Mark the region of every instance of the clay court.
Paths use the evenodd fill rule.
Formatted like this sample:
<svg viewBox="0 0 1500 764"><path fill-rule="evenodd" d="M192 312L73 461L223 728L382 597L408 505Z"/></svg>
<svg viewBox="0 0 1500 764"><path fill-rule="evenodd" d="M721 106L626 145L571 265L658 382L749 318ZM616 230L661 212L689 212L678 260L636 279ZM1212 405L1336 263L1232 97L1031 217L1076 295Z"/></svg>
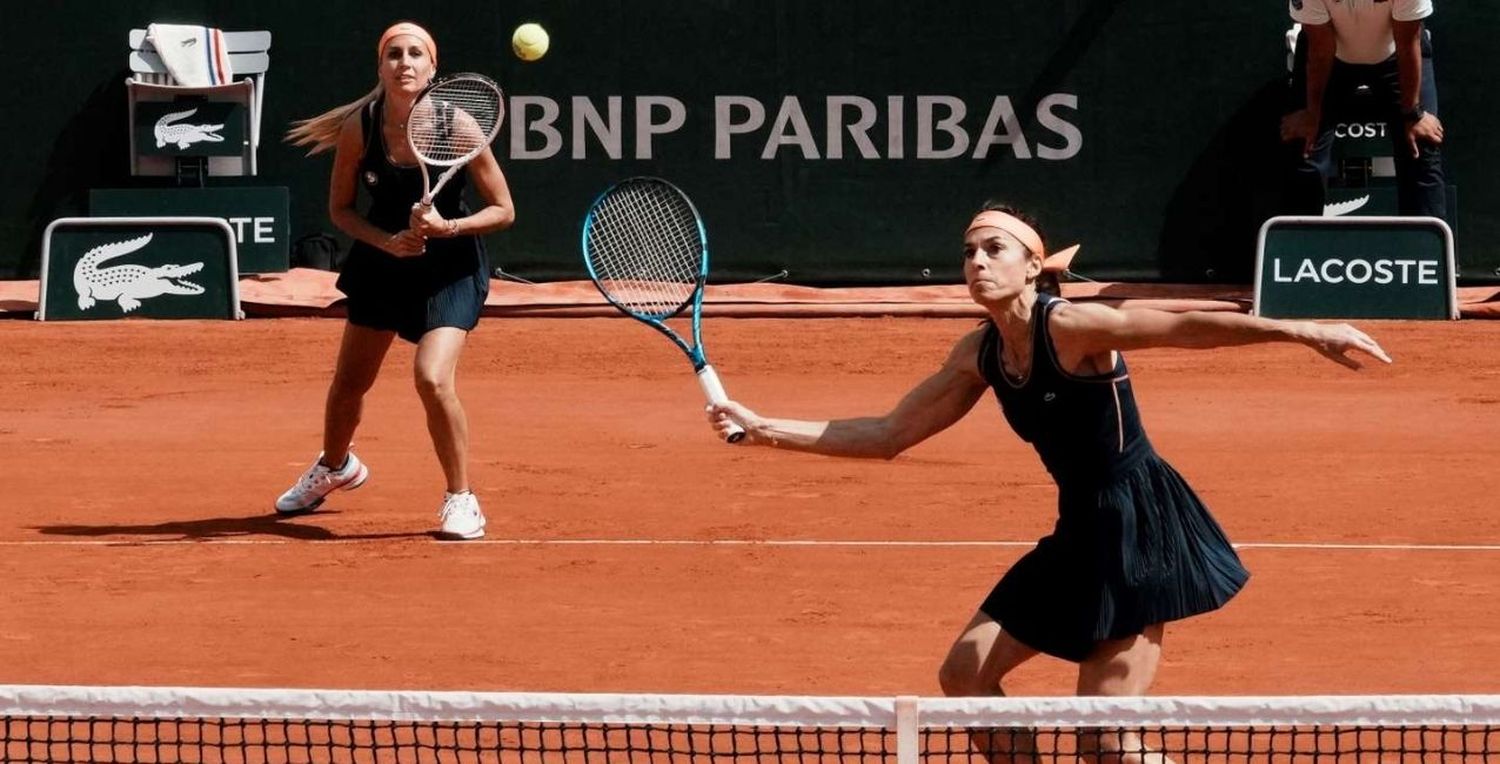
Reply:
<svg viewBox="0 0 1500 764"><path fill-rule="evenodd" d="M332 497L323 512L289 521L271 517L271 502L318 451L322 402L342 321L296 318L229 322L0 323L0 459L5 513L0 521L0 660L11 683L825 694L938 694L935 672L947 645L1001 572L1051 526L1055 494L1033 453L1011 434L988 396L964 422L889 463L823 458L718 444L702 418L700 393L679 353L653 333L623 318L487 319L473 336L459 372L473 439L471 474L491 522L484 542L449 543L432 538L442 486L410 377L412 347L397 343L370 398L356 446L373 471L364 488ZM1224 611L1169 627L1156 694L1431 693L1490 692L1500 684L1500 471L1500 322L1363 322L1397 362L1353 374L1295 345L1129 355L1148 433L1215 511L1255 577ZM878 413L938 364L973 319L861 318L803 320L711 318L707 345L731 395L769 414L814 417ZM1073 687L1070 665L1042 658L1021 669L1007 689L1022 694L1067 694Z"/></svg>

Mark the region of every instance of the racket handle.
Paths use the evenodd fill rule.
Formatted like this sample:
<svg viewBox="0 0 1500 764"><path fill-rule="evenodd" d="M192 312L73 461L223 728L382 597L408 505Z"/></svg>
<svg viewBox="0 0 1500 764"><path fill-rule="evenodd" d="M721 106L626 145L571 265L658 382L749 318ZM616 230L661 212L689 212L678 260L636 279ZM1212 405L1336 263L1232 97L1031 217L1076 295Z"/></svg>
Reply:
<svg viewBox="0 0 1500 764"><path fill-rule="evenodd" d="M711 365L705 364L696 374L701 387L708 401L714 404L719 404L728 401L728 397L716 373ZM732 422L725 438L730 443L738 443L745 437L745 429Z"/></svg>

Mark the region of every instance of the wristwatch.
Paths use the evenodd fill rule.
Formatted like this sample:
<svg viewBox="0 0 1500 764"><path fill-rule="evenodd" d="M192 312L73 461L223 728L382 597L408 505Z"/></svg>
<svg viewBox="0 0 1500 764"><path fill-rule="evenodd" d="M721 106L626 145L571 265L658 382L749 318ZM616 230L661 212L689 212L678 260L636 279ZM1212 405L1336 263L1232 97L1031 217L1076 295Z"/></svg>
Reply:
<svg viewBox="0 0 1500 764"><path fill-rule="evenodd" d="M1409 124L1413 124L1419 121L1426 115L1426 111L1419 105L1414 107L1410 110L1403 113L1404 121Z"/></svg>

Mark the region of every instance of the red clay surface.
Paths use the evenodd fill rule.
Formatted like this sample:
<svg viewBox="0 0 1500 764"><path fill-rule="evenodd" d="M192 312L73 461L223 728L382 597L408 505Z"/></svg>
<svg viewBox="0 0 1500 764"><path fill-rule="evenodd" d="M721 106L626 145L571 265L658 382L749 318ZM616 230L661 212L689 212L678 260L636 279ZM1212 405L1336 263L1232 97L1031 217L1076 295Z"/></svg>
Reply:
<svg viewBox="0 0 1500 764"><path fill-rule="evenodd" d="M437 543L432 537L442 486L410 379L411 346L397 344L372 395L355 446L374 471L365 488L333 497L326 512L282 523L269 517L271 502L318 451L322 403L341 321L289 319L240 322L0 323L0 683L114 684L818 694L937 694L935 670L953 636L1021 547L888 542L1031 542L1051 527L1054 494L1033 453L1010 433L989 397L962 423L888 464L721 446L702 420L700 394L681 355L653 332L625 319L486 320L472 337L459 382L471 418L473 479L490 519L488 544ZM1159 450L1192 481L1236 542L1311 545L1243 550L1253 581L1224 611L1170 626L1156 694L1496 692L1500 684L1500 322L1368 323L1398 364L1352 374L1297 346L1129 354L1146 426ZM815 417L879 413L938 364L972 319L715 320L706 326L711 354L731 394L768 414ZM1070 665L1040 658L1010 679L1011 693L1064 694L1073 686ZM887 542L858 545L521 543L517 540Z"/></svg>

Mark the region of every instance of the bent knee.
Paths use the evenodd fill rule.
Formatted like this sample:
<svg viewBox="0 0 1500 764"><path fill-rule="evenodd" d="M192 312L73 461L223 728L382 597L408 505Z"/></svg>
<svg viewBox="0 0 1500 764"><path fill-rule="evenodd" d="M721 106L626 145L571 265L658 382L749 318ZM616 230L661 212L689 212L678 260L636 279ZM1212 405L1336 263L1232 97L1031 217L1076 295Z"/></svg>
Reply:
<svg viewBox="0 0 1500 764"><path fill-rule="evenodd" d="M348 400L360 398L373 387L374 377L363 375L336 372L331 381L329 389L329 396L337 400Z"/></svg>
<svg viewBox="0 0 1500 764"><path fill-rule="evenodd" d="M975 668L950 658L938 670L938 683L944 695L948 697L969 697L995 694L998 690L998 681L988 687Z"/></svg>
<svg viewBox="0 0 1500 764"><path fill-rule="evenodd" d="M419 370L414 377L414 385L419 395L425 399L446 399L456 397L456 388L452 379L440 375L426 374Z"/></svg>

